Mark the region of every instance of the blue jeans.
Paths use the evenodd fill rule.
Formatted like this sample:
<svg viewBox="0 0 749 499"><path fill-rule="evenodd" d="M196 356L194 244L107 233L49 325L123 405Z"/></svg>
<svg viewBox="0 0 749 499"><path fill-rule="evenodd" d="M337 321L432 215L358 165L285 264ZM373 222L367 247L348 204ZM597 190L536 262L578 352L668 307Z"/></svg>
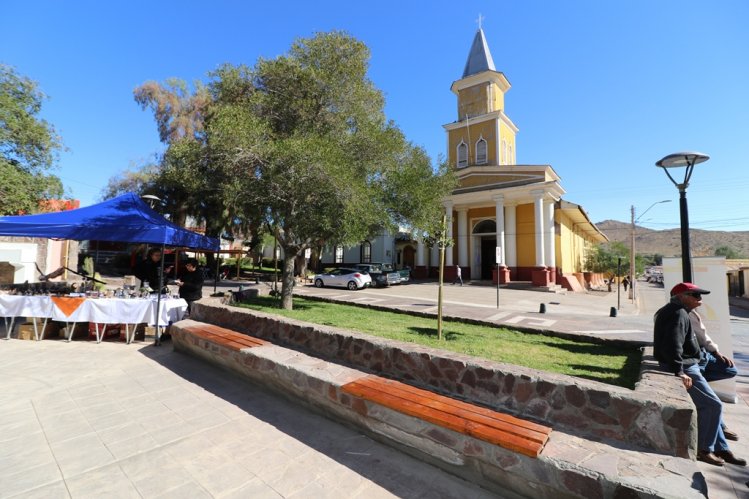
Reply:
<svg viewBox="0 0 749 499"><path fill-rule="evenodd" d="M705 379L709 382L732 378L737 375L737 371L736 367L731 367L721 359L716 357L711 353L703 349L702 352L702 358L699 363L699 367Z"/></svg>
<svg viewBox="0 0 749 499"><path fill-rule="evenodd" d="M691 378L693 383L688 392L697 410L698 426L698 450L710 452L728 450L728 446L721 427L722 415L722 403L714 392L701 372L699 365L696 364L685 368L684 372Z"/></svg>

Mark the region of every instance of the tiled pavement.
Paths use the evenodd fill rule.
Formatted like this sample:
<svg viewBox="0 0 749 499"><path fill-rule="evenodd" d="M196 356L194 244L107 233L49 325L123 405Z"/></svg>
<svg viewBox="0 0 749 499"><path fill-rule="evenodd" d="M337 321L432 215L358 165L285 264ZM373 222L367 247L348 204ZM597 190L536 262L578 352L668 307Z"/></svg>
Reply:
<svg viewBox="0 0 749 499"><path fill-rule="evenodd" d="M144 344L43 341L0 341L0 376L3 381L0 399L0 497L49 498L189 497L266 498L492 497L483 490L326 419L199 360L175 352L168 346L158 348Z"/></svg>
<svg viewBox="0 0 749 499"><path fill-rule="evenodd" d="M0 497L176 497L490 497L485 491L361 435L198 360L172 351L168 345L158 348L143 344L11 340L0 342L0 375L3 381L0 402ZM509 312L495 321L552 329L604 337L646 339L653 307L660 307L662 290L641 290L639 309L622 297L618 318L607 317L610 307L618 304L614 294L560 296L524 291L501 291L501 312ZM739 403L725 405L725 420L742 438L731 446L739 456L749 457L749 310L732 306L735 358L742 374L737 380ZM494 295L484 286L448 287L446 312L473 318L493 317ZM749 498L749 468L730 466L719 468L699 463L713 498ZM430 308L428 284L395 288L393 301L401 306L411 300L422 308ZM385 300L383 290L347 295L364 301ZM537 314L540 302L547 302L547 314Z"/></svg>

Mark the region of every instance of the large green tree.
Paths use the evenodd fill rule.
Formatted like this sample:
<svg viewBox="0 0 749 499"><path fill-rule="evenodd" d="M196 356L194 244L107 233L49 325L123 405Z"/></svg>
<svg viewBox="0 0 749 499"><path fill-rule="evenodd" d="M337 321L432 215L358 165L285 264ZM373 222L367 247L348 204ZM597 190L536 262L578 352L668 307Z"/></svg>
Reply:
<svg viewBox="0 0 749 499"><path fill-rule="evenodd" d="M351 244L360 241L378 229L395 229L400 223L419 228L433 227L441 213L440 200L453 185L446 166L436 172L424 150L408 142L396 125L384 116L384 96L367 77L369 50L363 43L342 32L331 32L296 41L288 54L269 60L260 60L254 68L225 66L217 71L210 87L216 103L206 117L207 147L211 165L221 164L238 181L229 188L247 213L260 218L272 231L284 252L281 304L285 308L292 308L294 259L321 242Z"/></svg>
<svg viewBox="0 0 749 499"><path fill-rule="evenodd" d="M55 166L58 151L62 148L60 139L52 125L38 117L45 96L34 81L17 73L12 67L0 63L0 215L36 212L40 206L38 201L63 196L63 187L59 178L47 172Z"/></svg>
<svg viewBox="0 0 749 499"><path fill-rule="evenodd" d="M254 67L225 65L211 74L207 86L197 85L191 94L183 83L171 79L165 86L150 82L135 90L136 101L154 113L161 138L168 146L150 188L160 187L174 203L182 203L190 214L206 222L208 234L217 235L237 229L253 236L250 241L260 241L259 232L264 229L273 234L284 251L282 307L291 308L295 258L324 243L354 244L382 229L396 229L400 224L427 230L437 225L441 213L440 200L452 188L454 180L444 164L435 168L424 150L411 144L395 124L384 116L384 97L368 77L369 49L361 42L342 32L330 32L295 41L288 53L273 59L259 59Z"/></svg>

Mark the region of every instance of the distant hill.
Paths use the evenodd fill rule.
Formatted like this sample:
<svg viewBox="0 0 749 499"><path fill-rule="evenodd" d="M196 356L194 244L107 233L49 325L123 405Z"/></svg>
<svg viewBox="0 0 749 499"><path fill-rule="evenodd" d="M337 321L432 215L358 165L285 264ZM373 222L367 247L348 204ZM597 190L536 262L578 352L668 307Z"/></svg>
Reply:
<svg viewBox="0 0 749 499"><path fill-rule="evenodd" d="M749 258L749 231L734 232L724 231L714 231L695 229L690 229L690 243L692 256L713 256L716 248L727 246L736 250L745 258ZM637 226L636 233L636 250L638 254L650 254L657 253L666 256L681 256L681 234L680 229L654 230ZM629 247L631 238L631 224L612 220L606 220L595 224L611 241L619 241Z"/></svg>

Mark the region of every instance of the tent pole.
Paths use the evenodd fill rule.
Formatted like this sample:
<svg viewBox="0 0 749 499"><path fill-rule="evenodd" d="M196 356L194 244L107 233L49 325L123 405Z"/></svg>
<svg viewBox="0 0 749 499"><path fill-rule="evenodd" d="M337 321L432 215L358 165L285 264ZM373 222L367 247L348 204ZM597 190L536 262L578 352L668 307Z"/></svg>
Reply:
<svg viewBox="0 0 749 499"><path fill-rule="evenodd" d="M220 250L216 252L216 267L215 271L214 288L214 294L217 293L217 285L219 277L220 263L219 256L220 258Z"/></svg>
<svg viewBox="0 0 749 499"><path fill-rule="evenodd" d="M161 250L161 254L159 278L157 294L157 306L155 316L155 346L161 346L159 325L160 313L161 291L163 287L164 283L164 276L165 244L162 244Z"/></svg>

